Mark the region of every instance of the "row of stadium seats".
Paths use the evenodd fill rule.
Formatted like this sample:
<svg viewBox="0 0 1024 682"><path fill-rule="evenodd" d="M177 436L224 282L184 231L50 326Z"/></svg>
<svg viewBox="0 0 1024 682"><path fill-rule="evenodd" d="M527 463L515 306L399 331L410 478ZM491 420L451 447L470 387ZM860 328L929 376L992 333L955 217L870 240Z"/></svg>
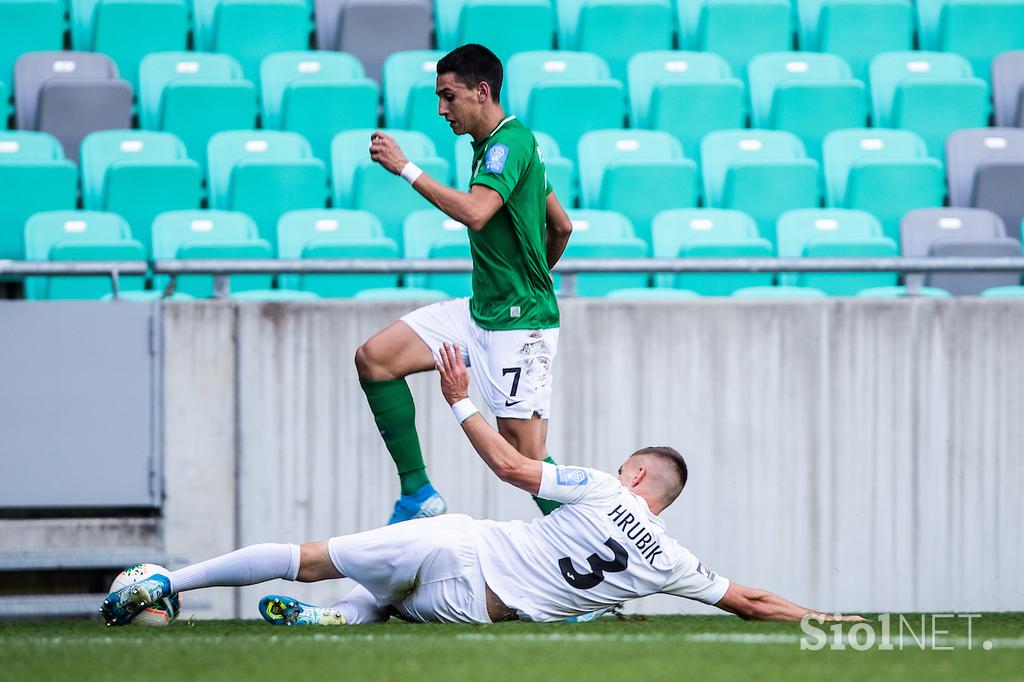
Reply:
<svg viewBox="0 0 1024 682"><path fill-rule="evenodd" d="M739 211L716 209L666 210L655 217L652 231L653 255L662 258L750 258L779 256L786 258L882 258L900 255L895 242L883 236L880 224L867 212L845 209L788 211L778 219L778 248L760 236L752 217ZM433 209L414 212L404 221L402 245L387 237L379 221L367 211L335 210L298 210L283 215L276 228L279 257L290 259L405 258L470 258L470 244L465 227ZM275 252L250 217L236 211L170 211L156 216L152 235L154 259L272 259ZM28 260L145 260L147 251L117 214L91 211L60 211L35 214L24 228ZM906 214L901 225L903 256L1021 256L1021 241L1008 237L998 216L982 209L920 209ZM441 291L448 296L471 295L469 274L407 274L401 283L399 274L284 274L278 280L281 289L312 293L321 297L351 297L366 289L396 289L394 295L415 295L423 290ZM636 236L627 217L613 211L571 210L574 232L563 258L643 258L649 254L648 245ZM772 286L776 277L771 273L663 273L652 276L656 288L682 289L702 295L723 296L747 287ZM778 276L779 285L814 288L831 295L853 295L868 288L897 286L896 272L862 273L784 273ZM27 277L27 298L98 298L112 292L108 277ZM908 284L933 286L956 293L978 293L992 287L1021 285L1020 273L937 273L925 276L909 276ZM652 277L644 273L578 274L577 294L600 297L621 289L648 288ZM214 289L211 275L179 276L176 291L193 296L210 296ZM273 275L232 275L231 291L270 290ZM127 291L143 291L143 277L124 277L120 285ZM154 278L155 297L169 284L166 274Z"/></svg>
<svg viewBox="0 0 1024 682"><path fill-rule="evenodd" d="M587 130L632 126L669 131L678 137L687 156L696 158L698 144L707 132L747 126L784 130L799 134L808 155L820 161L822 140L830 130L868 126L911 129L923 138L931 155L941 159L947 135L955 129L988 125L991 106L986 85L960 56L947 53L903 52L878 55L871 63L871 88L852 76L849 66L837 55L784 52L761 54L751 60L746 83L733 77L725 60L714 54L665 51L642 53L630 58L628 88L609 77L608 65L592 53L526 52L510 59L503 93L505 108L536 130L551 134L565 157L575 161L578 137ZM262 61L260 97L235 60L227 55L176 52L150 54L143 60L137 110L141 129L171 131L183 139L191 157L203 164L207 141L217 131L261 127L299 132L312 142L314 154L326 163L331 139L337 131L378 126L380 92L354 56L343 53L297 51L271 54ZM77 159L81 139L92 130L132 128L133 90L106 55L77 52L39 52L24 54L16 63L14 124L19 129L52 132L62 141L67 157ZM386 127L423 131L450 165L455 162L455 137L438 113L433 74L441 52L406 52L390 56L384 66L383 121ZM1001 56L1009 75L998 74L994 91L997 120L1013 126L1021 121L1020 93L1024 78L1023 51Z"/></svg>
<svg viewBox="0 0 1024 682"><path fill-rule="evenodd" d="M306 49L312 44L324 50L344 50L361 56L374 78L384 56L395 51L435 47L446 51L470 41L489 45L503 61L518 51L560 49L597 52L609 62L613 76L624 79L629 56L640 51L679 48L720 53L738 73L758 53L794 49L833 52L847 59L861 78L868 60L877 53L914 48L957 52L967 57L978 73L987 74L989 61L1001 51L1024 48L1024 1L1011 0L848 0L838 3L815 0L762 0L735 2L698 0L604 0L594 3L577 0L490 0L483 2L459 0L321 0L261 0L68 0L0 0L0 80L4 79L14 56L26 51L59 49L64 46L65 11L70 19L70 46L77 50L94 50L111 54L128 80L134 83L139 62L151 51L184 50L190 43L199 51L225 52L238 58L250 80L258 80L259 58L273 51Z"/></svg>
<svg viewBox="0 0 1024 682"><path fill-rule="evenodd" d="M309 143L296 133L275 131L227 131L211 138L206 168L187 156L184 143L170 133L143 131L101 131L87 135L81 147L81 204L78 200L79 169L64 157L55 138L39 132L0 132L0 258L23 258L22 229L30 214L78 207L123 215L147 254L153 253L150 235L153 218L163 211L204 207L245 212L255 220L261 234L276 251L276 225L281 214L293 209L334 207L371 210L382 222L387 236L400 242L403 221L410 212L429 206L425 200L367 157L368 129L341 132L333 139L329 167L312 155ZM742 209L753 216L763 237L776 245L775 221L786 209L826 207L862 209L874 214L887 238L900 243L899 222L911 209L942 206L947 191L942 162L928 156L921 140L908 130L854 129L832 132L826 139L823 165L805 156L800 139L784 131L732 130L710 132L702 142L699 162L684 155L680 144L669 132L634 130L590 131L581 137L577 164L560 156L558 147L547 135L537 134L552 185L568 208L578 191L581 208L615 210L627 215L639 237L650 244L652 218L662 210L699 206ZM956 131L950 136L945 175L951 207L985 207L1000 215L1011 237L1019 238L1024 209L1024 129L983 128ZM443 182L454 176L457 187L468 187L472 151L467 138L460 138L454 175L424 133L394 130L393 134L411 159Z"/></svg>

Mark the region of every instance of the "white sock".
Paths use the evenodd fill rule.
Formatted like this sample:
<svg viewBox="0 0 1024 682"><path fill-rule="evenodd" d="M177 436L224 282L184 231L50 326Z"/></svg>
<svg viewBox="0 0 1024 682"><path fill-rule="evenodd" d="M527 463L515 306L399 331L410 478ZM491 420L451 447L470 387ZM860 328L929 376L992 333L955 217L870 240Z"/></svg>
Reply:
<svg viewBox="0 0 1024 682"><path fill-rule="evenodd" d="M386 610L378 605L377 601L369 591L361 585L357 584L353 590L344 598L332 605L331 609L341 611L349 625L383 622L387 619Z"/></svg>
<svg viewBox="0 0 1024 682"><path fill-rule="evenodd" d="M169 577L172 591L177 592L213 586L236 586L251 585L277 578L295 581L299 570L300 550L298 545L265 543L248 546L220 556L170 572Z"/></svg>

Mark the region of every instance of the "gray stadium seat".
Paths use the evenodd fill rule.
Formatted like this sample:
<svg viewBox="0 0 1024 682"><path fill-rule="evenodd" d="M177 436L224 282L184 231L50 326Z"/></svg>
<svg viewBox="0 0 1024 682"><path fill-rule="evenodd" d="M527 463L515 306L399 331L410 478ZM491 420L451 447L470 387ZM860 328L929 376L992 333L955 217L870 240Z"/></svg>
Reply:
<svg viewBox="0 0 1024 682"><path fill-rule="evenodd" d="M901 223L901 255L914 258L928 257L934 255L953 255L955 248L948 246L949 242L959 240L971 243L986 242L1002 242L1006 237L1006 230L999 216L988 210L973 208L926 208L908 212ZM930 276L908 274L905 279L908 287L932 286L959 293L963 288L957 282L957 278L964 278L969 285L973 280L974 273L944 273L940 283L934 283L935 272ZM933 253L933 247L939 243L938 253ZM989 287L998 285L989 283Z"/></svg>
<svg viewBox="0 0 1024 682"><path fill-rule="evenodd" d="M1024 50L1015 50L1002 53L996 57L992 64L992 85L995 121L997 126L1006 127L1024 127Z"/></svg>
<svg viewBox="0 0 1024 682"><path fill-rule="evenodd" d="M383 62L393 52L431 49L434 20L433 3L429 0L316 0L316 44L320 50L338 50L354 54L362 61L367 76L380 83Z"/></svg>
<svg viewBox="0 0 1024 682"><path fill-rule="evenodd" d="M947 140L947 171L950 205L954 207L972 207L988 209L1000 216L1007 230L1007 235L1019 240L1021 235L1021 222L1024 215L1024 156L1024 130L1013 128L978 128L954 131Z"/></svg>
<svg viewBox="0 0 1024 682"><path fill-rule="evenodd" d="M49 132L60 141L68 158L77 162L80 142L86 134L99 130L131 128L132 89L129 83L119 78L116 64L104 54L70 51L26 52L15 63L15 80L16 124L19 129Z"/></svg>
<svg viewBox="0 0 1024 682"><path fill-rule="evenodd" d="M1006 272L935 272L927 274L925 281L927 286L946 290L955 295L978 295L988 289L999 287L1019 285L1021 281L1020 273L1012 271ZM935 257L1021 257L1021 241L1006 237L980 240L940 239L932 244L929 255Z"/></svg>

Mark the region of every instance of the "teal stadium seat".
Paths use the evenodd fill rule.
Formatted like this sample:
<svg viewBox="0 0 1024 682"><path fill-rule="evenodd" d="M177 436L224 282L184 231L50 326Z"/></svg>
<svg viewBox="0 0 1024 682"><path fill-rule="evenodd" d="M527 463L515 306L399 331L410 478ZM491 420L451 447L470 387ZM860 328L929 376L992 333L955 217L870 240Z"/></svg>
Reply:
<svg viewBox="0 0 1024 682"><path fill-rule="evenodd" d="M161 214L153 221L153 244L154 258L158 260L183 259L269 259L273 257L271 245L259 237L255 222L244 213L214 210L174 211ZM214 289L213 275L179 275L176 279L175 292L182 292L194 297L205 298L212 296ZM272 276L262 274L230 275L230 292L271 289ZM158 274L153 280L157 290L165 290L171 276Z"/></svg>
<svg viewBox="0 0 1024 682"><path fill-rule="evenodd" d="M1001 52L1024 48L1024 3L1020 0L916 0L920 49L956 53L965 57L970 63L975 75L988 81L990 73L990 62Z"/></svg>
<svg viewBox="0 0 1024 682"><path fill-rule="evenodd" d="M86 209L117 213L128 221L133 235L143 245L148 258L152 253L151 234L152 220L160 213L172 210L196 209L200 208L202 175L198 163L188 158L182 141L170 133L137 130L133 131L102 131L89 134L83 141L81 154L83 203Z"/></svg>
<svg viewBox="0 0 1024 682"><path fill-rule="evenodd" d="M76 205L78 173L75 165L65 158L62 146L56 138L47 133L28 131L0 132L0 259L21 259L25 257L25 223L32 215L39 212L74 209Z"/></svg>
<svg viewBox="0 0 1024 682"><path fill-rule="evenodd" d="M269 289L257 290L255 289L230 293L229 297L234 300L247 301L272 302L305 302L318 300L322 297L311 291L307 291L280 289Z"/></svg>
<svg viewBox="0 0 1024 682"><path fill-rule="evenodd" d="M418 131L430 138L438 155L448 161L450 169L455 167L454 145L457 139L448 123L438 113L438 98L436 94L436 64L446 52L432 50L428 51L411 51L394 53L385 60L383 67L384 118L386 126L393 129Z"/></svg>
<svg viewBox="0 0 1024 682"><path fill-rule="evenodd" d="M139 64L148 53L186 50L188 45L190 1L182 0L70 0L72 49L101 52L111 57L117 65L121 77L130 82L135 91L139 86Z"/></svg>
<svg viewBox="0 0 1024 682"><path fill-rule="evenodd" d="M145 261L146 255L142 245L132 238L128 225L121 217L111 213L88 211L53 211L34 214L25 225L26 260L34 261L99 260L128 261ZM70 276L28 277L25 281L25 294L27 299L98 299L113 292L113 283L108 275L92 276ZM140 276L119 277L119 287L127 291L144 289L144 277Z"/></svg>
<svg viewBox="0 0 1024 682"><path fill-rule="evenodd" d="M227 55L196 52L170 52L146 55L140 66L139 119L141 128L173 133L183 140L189 155L205 170L208 141L215 133L229 130L250 129L256 125L258 96L254 84L245 79L238 61Z"/></svg>
<svg viewBox="0 0 1024 682"><path fill-rule="evenodd" d="M434 208L411 212L404 221L403 230L404 253L406 258L420 259L431 258L470 258L470 245L467 227ZM410 273L405 276L405 286L411 289L443 291L446 296L457 297L472 295L471 273Z"/></svg>
<svg viewBox="0 0 1024 682"><path fill-rule="evenodd" d="M431 302L445 299L449 297L444 291L409 287L390 287L392 288L369 289L361 290L353 296L354 299L368 301L416 301Z"/></svg>
<svg viewBox="0 0 1024 682"><path fill-rule="evenodd" d="M757 54L789 50L793 48L794 18L795 13L788 0L675 0L680 33L680 46L685 50L715 53L724 57L735 75L745 75L748 61Z"/></svg>
<svg viewBox="0 0 1024 682"><path fill-rule="evenodd" d="M695 292L680 289L668 288L629 288L614 290L606 294L605 298L616 300L640 301L649 300L675 300L699 298L699 294Z"/></svg>
<svg viewBox="0 0 1024 682"><path fill-rule="evenodd" d="M309 143L300 135L294 132L254 131L229 131L216 134L210 139L208 155L210 207L217 209L240 211L250 215L257 224L260 236L276 250L277 222L282 214L295 209L326 207L328 191L325 164L313 156Z"/></svg>
<svg viewBox="0 0 1024 682"><path fill-rule="evenodd" d="M701 149L705 205L716 208L732 208L747 212L756 220L761 234L774 244L775 221L782 212L795 208L813 208L819 206L819 194L818 163L806 157L802 143L794 134L783 131L749 130L726 130L709 133L702 142Z"/></svg>
<svg viewBox="0 0 1024 682"><path fill-rule="evenodd" d="M867 80L869 59L883 52L913 49L915 5L909 0L796 0L799 19L799 42L801 51L815 51L836 54L848 63L855 77L861 80Z"/></svg>
<svg viewBox="0 0 1024 682"><path fill-rule="evenodd" d="M834 208L862 209L871 212L882 224L883 235L899 243L899 225L904 213L917 208L941 206L946 192L942 162L930 157L924 141L912 131L875 128L834 131L827 136L824 143L824 162L827 205Z"/></svg>
<svg viewBox="0 0 1024 682"><path fill-rule="evenodd" d="M175 301L190 301L195 298L185 293L175 293L165 298L163 291L149 290L142 290L140 291L120 291L117 300L123 302L151 302L163 299ZM112 293L102 296L100 300L105 300L110 301L115 300L113 294Z"/></svg>
<svg viewBox="0 0 1024 682"><path fill-rule="evenodd" d="M746 117L745 88L743 81L734 78L727 62L717 54L676 51L653 51L636 54L629 60L628 79L632 126L666 131L674 135L683 146L685 156L699 161L700 143L705 134L714 130L744 128Z"/></svg>
<svg viewBox="0 0 1024 682"><path fill-rule="evenodd" d="M340 209L309 209L284 213L278 224L279 257L286 259L308 259L399 258L398 247L393 240L385 238L379 220L369 212ZM315 293L319 297L348 298L362 290L398 286L398 274L312 274L281 274L280 283L281 288Z"/></svg>
<svg viewBox="0 0 1024 682"><path fill-rule="evenodd" d="M874 126L879 127L908 129L920 135L925 142L931 155L943 159L946 138L952 131L963 128L983 127L987 125L989 109L987 86L983 80L975 77L967 60L957 54L932 52L892 52L878 55L870 62L870 77Z"/></svg>
<svg viewBox="0 0 1024 682"><path fill-rule="evenodd" d="M627 62L634 53L646 51L671 49L673 43L674 15L670 0L558 0L559 22L559 47L564 50L572 50L597 54L607 62L612 77L623 82L627 78Z"/></svg>
<svg viewBox="0 0 1024 682"><path fill-rule="evenodd" d="M311 11L305 0L193 0L195 50L210 52L225 53L237 59L242 68L246 78L258 84L260 63L265 56L275 52L302 50L309 48L311 27L310 21Z"/></svg>
<svg viewBox="0 0 1024 682"><path fill-rule="evenodd" d="M560 202L567 208L574 206L578 197L575 174L575 164L569 159L562 157L558 145L551 136L539 131L532 131L546 167L548 181ZM467 135L457 137L455 148L456 187L464 191L468 190L471 177L473 152L471 138Z"/></svg>
<svg viewBox="0 0 1024 682"><path fill-rule="evenodd" d="M436 0L435 5L435 23L438 46L444 53L464 44L477 43L486 45L503 63L516 52L532 50L552 50L555 31L555 15L550 0Z"/></svg>
<svg viewBox="0 0 1024 682"><path fill-rule="evenodd" d="M9 91L13 91L13 77L14 63L20 55L27 52L61 50L64 43L64 18L65 6L63 0L0 0L0 82L6 83ZM5 99L1 108L6 116L7 104Z"/></svg>
<svg viewBox="0 0 1024 682"><path fill-rule="evenodd" d="M656 216L652 224L653 253L655 258L706 258L769 257L773 256L771 243L759 236L757 225L750 216L740 211L717 209L683 209L664 211ZM710 296L724 296L746 287L771 286L773 273L660 273L655 275L655 286L679 288Z"/></svg>
<svg viewBox="0 0 1024 682"><path fill-rule="evenodd" d="M867 99L865 85L852 77L849 66L837 55L802 52L777 52L757 55L749 62L748 71L752 108L753 127L786 130L794 133L800 137L809 155L820 162L822 141L828 133L838 129L865 126L867 121Z"/></svg>
<svg viewBox="0 0 1024 682"><path fill-rule="evenodd" d="M376 82L365 77L362 65L356 57L345 53L321 51L294 51L270 54L261 63L262 111L262 127L300 133L310 142L315 156L327 164L330 160L330 143L336 133L348 129L373 127L377 124L379 90Z"/></svg>
<svg viewBox="0 0 1024 682"><path fill-rule="evenodd" d="M752 299L780 299L823 298L827 296L825 292L811 287L781 285L777 286L761 286L747 287L735 290L731 295L735 298Z"/></svg>
<svg viewBox="0 0 1024 682"><path fill-rule="evenodd" d="M386 236L396 242L402 240L402 225L408 213L431 206L427 201L398 176L391 173L370 159L368 151L371 129L345 131L336 135L332 143L332 167L333 203L335 207L370 210L381 220ZM449 166L445 160L437 157L433 143L425 134L414 131L386 129L386 133L394 137L409 160L414 162L439 182L446 183L449 176Z"/></svg>
<svg viewBox="0 0 1024 682"><path fill-rule="evenodd" d="M547 133L555 139L563 155L575 161L578 141L581 135L590 130L621 128L625 120L625 101L622 83L609 78L608 66L599 56L588 53L564 51L551 52L536 51L517 54L510 59L506 69L507 85L507 111L518 116L532 129Z"/></svg>
<svg viewBox="0 0 1024 682"><path fill-rule="evenodd" d="M663 210L696 206L698 183L696 165L693 161L685 158L680 143L668 132L633 129L593 131L583 134L579 144L581 203L584 208L618 211L629 218L638 237L651 244L650 223L655 214Z"/></svg>
<svg viewBox="0 0 1024 682"><path fill-rule="evenodd" d="M646 258L648 246L645 241L636 237L632 225L626 216L615 211L585 210L567 211L573 226L573 233L562 256L563 261L577 259L623 259ZM582 273L575 276L576 295L589 297L604 296L612 291L620 289L643 288L649 286L649 275L645 273ZM560 275L554 275L555 291L560 290L562 279Z"/></svg>
<svg viewBox="0 0 1024 682"><path fill-rule="evenodd" d="M882 235L882 228L876 218L865 211L841 209L801 209L788 211L780 216L777 227L778 239L778 254L780 258L818 258L895 257L899 254L896 242ZM830 295L843 296L855 295L861 290L874 287L895 286L898 277L895 272L829 273L816 272L812 273L780 273L779 284L816 288Z"/></svg>

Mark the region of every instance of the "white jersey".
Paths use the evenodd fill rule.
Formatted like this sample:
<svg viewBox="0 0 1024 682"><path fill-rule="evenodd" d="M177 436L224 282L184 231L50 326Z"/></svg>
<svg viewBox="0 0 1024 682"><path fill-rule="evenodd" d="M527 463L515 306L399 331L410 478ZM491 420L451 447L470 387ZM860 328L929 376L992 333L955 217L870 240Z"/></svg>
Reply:
<svg viewBox="0 0 1024 682"><path fill-rule="evenodd" d="M705 568L695 556L665 533L664 522L650 511L645 500L625 488L615 477L597 470L544 463L539 498L562 502L563 506L547 516L528 523L520 521L502 522L483 520L473 522L477 551L485 581L492 591L524 621L556 621L655 593L667 593L715 605L724 595L730 581Z"/></svg>

